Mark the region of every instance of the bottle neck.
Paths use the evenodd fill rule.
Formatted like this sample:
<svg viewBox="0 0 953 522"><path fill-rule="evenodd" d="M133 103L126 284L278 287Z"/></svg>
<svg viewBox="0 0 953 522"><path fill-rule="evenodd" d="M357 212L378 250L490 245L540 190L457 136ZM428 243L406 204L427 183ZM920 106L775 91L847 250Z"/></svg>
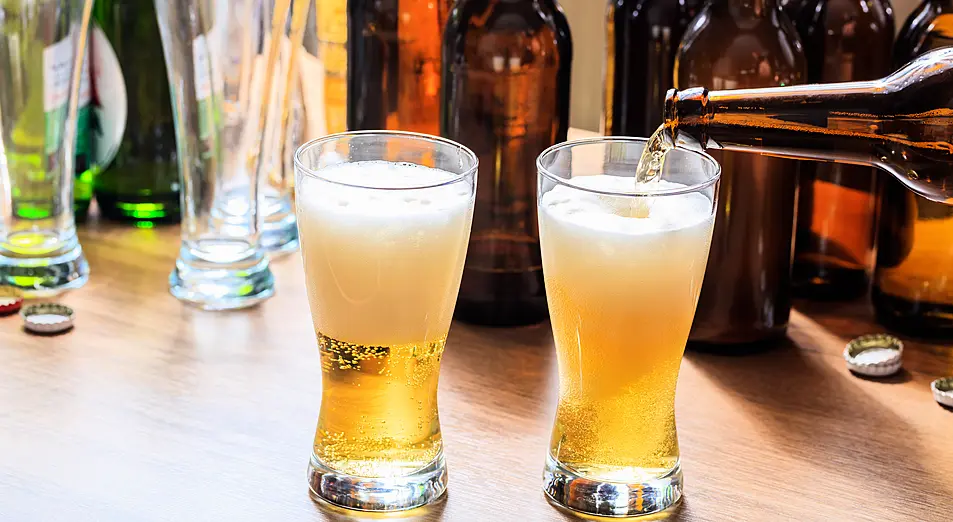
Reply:
<svg viewBox="0 0 953 522"><path fill-rule="evenodd" d="M829 161L836 157L841 161L869 164L869 157L850 158L826 152L821 146L804 150L789 146L790 136L798 136L801 144L811 144L811 132L818 141L837 137L864 138L864 133L855 128L839 130L830 128L829 115L833 112L862 114L867 111L872 93L883 90L882 80L768 88L713 91L698 87L681 90L672 89L667 93L664 110L666 138L679 146L695 150L718 149L762 152L780 156Z"/></svg>

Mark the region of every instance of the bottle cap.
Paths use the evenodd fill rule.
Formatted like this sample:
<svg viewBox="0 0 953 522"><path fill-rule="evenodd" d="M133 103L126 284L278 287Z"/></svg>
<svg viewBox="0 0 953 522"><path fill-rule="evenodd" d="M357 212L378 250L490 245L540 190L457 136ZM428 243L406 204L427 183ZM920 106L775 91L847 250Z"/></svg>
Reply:
<svg viewBox="0 0 953 522"><path fill-rule="evenodd" d="M948 377L935 380L931 385L935 400L942 405L953 408L953 377Z"/></svg>
<svg viewBox="0 0 953 522"><path fill-rule="evenodd" d="M874 334L856 338L848 343L844 352L844 357L848 367L851 371L862 375L874 377L883 377L891 375L899 371L902 365L903 344L898 338L884 334Z"/></svg>
<svg viewBox="0 0 953 522"><path fill-rule="evenodd" d="M0 316L4 316L11 315L20 310L23 300L16 288L8 286L0 286Z"/></svg>
<svg viewBox="0 0 953 522"><path fill-rule="evenodd" d="M0 297L0 316L6 316L14 314L21 309L23 302L23 298L13 297Z"/></svg>
<svg viewBox="0 0 953 522"><path fill-rule="evenodd" d="M24 328L33 333L50 334L64 332L72 328L74 313L72 309L66 306L52 303L44 303L26 306L20 313L24 323Z"/></svg>

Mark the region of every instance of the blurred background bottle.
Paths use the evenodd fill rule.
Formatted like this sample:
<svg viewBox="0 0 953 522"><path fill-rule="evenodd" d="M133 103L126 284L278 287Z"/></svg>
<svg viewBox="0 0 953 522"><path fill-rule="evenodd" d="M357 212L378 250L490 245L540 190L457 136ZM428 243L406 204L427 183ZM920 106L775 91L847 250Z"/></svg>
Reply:
<svg viewBox="0 0 953 522"><path fill-rule="evenodd" d="M892 329L922 337L953 337L953 218L953 207L929 201L909 192L898 181L891 179L886 181L881 202L881 221L878 237L879 244L872 297L878 320ZM925 0L910 16L899 33L894 53L895 66L899 66L932 49L953 45L953 0ZM945 127L931 128L925 120L924 138L949 136L944 122L937 122Z"/></svg>
<svg viewBox="0 0 953 522"><path fill-rule="evenodd" d="M874 264L878 191L882 182L881 174L872 168L836 163L803 162L800 166L800 185L793 279L794 294L815 299L848 300L867 294ZM795 21L807 58L809 83L827 83L872 80L886 76L893 71L891 56L894 32L893 12L888 0L802 0Z"/></svg>
<svg viewBox="0 0 953 522"><path fill-rule="evenodd" d="M605 66L605 93L602 129L604 135L647 137L651 135L661 123L665 94L673 85L673 71L676 51L686 28L701 7L702 0L609 0L607 18L607 54Z"/></svg>
<svg viewBox="0 0 953 522"><path fill-rule="evenodd" d="M548 317L542 272L537 219L536 157L547 147L567 139L572 45L567 19L554 0L459 0L445 32L443 94L441 110L441 135L466 145L478 155L481 166L470 242L455 316L472 323L500 326L532 324Z"/></svg>
<svg viewBox="0 0 953 522"><path fill-rule="evenodd" d="M101 214L110 219L133 222L143 227L155 222L178 222L180 218L179 177L176 162L176 145L168 82L153 1L96 0L94 8L95 27L93 31L93 81L96 103L96 119L94 148L97 162L104 170L95 176L94 191Z"/></svg>
<svg viewBox="0 0 953 522"><path fill-rule="evenodd" d="M723 167L720 196L710 257L690 339L696 348L730 351L738 349L727 345L759 342L784 336L791 307L790 282L797 185L798 162L748 153L710 151ZM703 86L713 90L782 86L804 83L807 75L807 63L794 27L775 0L712 0L701 12L686 32L677 55L675 70L677 88Z"/></svg>
<svg viewBox="0 0 953 522"><path fill-rule="evenodd" d="M347 6L347 124L349 130L369 130L380 129L410 131L436 135L439 131L439 108L441 53L441 37L450 7L450 0L349 0Z"/></svg>
<svg viewBox="0 0 953 522"><path fill-rule="evenodd" d="M318 56L322 60L324 69L324 108L326 115L326 134L339 133L347 130L347 30L347 8L348 0L317 0L317 26Z"/></svg>

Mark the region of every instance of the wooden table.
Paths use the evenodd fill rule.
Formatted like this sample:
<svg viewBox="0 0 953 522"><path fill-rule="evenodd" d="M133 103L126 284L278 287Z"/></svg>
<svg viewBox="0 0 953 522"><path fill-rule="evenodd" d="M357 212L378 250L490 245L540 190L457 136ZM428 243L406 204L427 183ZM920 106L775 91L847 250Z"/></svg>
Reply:
<svg viewBox="0 0 953 522"><path fill-rule="evenodd" d="M182 305L167 293L167 277L177 252L177 228L139 229L91 223L81 235L93 273L86 287L61 299L77 311L77 326L69 335L37 338L21 331L19 317L0 318L0 521L236 521L345 520L350 518L317 505L308 498L305 473L319 404L320 370L298 255L276 260L277 296L256 309L226 313L205 312ZM678 388L677 411L687 496L672 518L691 521L876 520L940 521L953 519L953 414L934 403L928 385L933 378L953 373L953 347L908 342L903 374L884 381L863 380L848 373L840 356L846 339L879 330L870 320L865 304L819 306L794 314L788 342L767 353L742 357L687 354ZM549 506L539 488L555 401L555 358L549 326L495 330L455 324L449 339L440 381L440 406L451 480L447 500L416 514L427 520L480 521L560 521L574 518Z"/></svg>

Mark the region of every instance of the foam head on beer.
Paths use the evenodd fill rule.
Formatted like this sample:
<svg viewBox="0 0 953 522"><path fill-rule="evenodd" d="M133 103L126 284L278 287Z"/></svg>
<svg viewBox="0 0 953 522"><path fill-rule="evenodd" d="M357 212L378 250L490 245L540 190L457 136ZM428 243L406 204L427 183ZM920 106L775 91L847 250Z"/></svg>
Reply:
<svg viewBox="0 0 953 522"><path fill-rule="evenodd" d="M689 332L706 267L714 219L710 197L698 192L663 196L685 186L667 181L652 182L650 189L654 194L650 212L644 216L644 197L610 195L635 190L632 178L600 175L576 177L566 181L574 186L557 185L543 195L540 204L540 231L547 295L560 364L560 397L550 451L554 459L591 477L624 482L664 475L677 464L678 450L674 421L674 395L679 366Z"/></svg>
<svg viewBox="0 0 953 522"><path fill-rule="evenodd" d="M367 161L335 165L321 170L321 178L304 177L298 201L302 250L309 282L315 323L325 334L364 344L388 344L417 342L445 334L450 322L465 255L471 219L472 189L468 182L446 171L407 163Z"/></svg>

